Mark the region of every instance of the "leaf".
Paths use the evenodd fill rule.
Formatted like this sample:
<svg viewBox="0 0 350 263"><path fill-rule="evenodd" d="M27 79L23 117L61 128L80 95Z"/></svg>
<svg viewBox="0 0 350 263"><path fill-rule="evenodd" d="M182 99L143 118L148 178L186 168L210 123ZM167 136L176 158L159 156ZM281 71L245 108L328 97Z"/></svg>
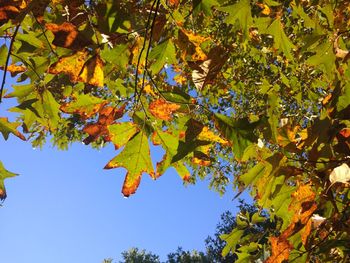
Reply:
<svg viewBox="0 0 350 263"><path fill-rule="evenodd" d="M150 155L150 151L147 137L145 135L143 132L139 132L127 143L121 153L111 160L105 167L105 169L110 169L118 167L124 167L127 171L122 191L123 195L127 197L135 193L139 185L143 173L147 173L153 178L155 178L154 175L153 167Z"/></svg>
<svg viewBox="0 0 350 263"><path fill-rule="evenodd" d="M24 66L22 65L10 64L12 65L8 65L7 69L8 70L6 71L11 73L11 77L15 77L17 74L25 72L28 69ZM0 66L0 69L3 70L4 70L4 67Z"/></svg>
<svg viewBox="0 0 350 263"><path fill-rule="evenodd" d="M139 131L137 125L131 123L125 122L121 123L116 123L108 126L109 135L111 142L113 142L116 148L117 149L125 145L135 134L135 133Z"/></svg>
<svg viewBox="0 0 350 263"><path fill-rule="evenodd" d="M156 130L152 136L152 141L154 145L161 145L164 150L166 151L161 161L157 162L156 169L156 173L155 175L157 178L164 174L166 170L170 167L174 167L182 179L185 181L189 180L190 176L190 173L185 165L181 161L173 162L173 158L177 153L177 149L179 144L179 140L177 136L168 131Z"/></svg>
<svg viewBox="0 0 350 263"><path fill-rule="evenodd" d="M79 32L75 25L69 22L65 22L60 25L59 25L52 23L46 23L45 25L46 29L50 30L54 35L54 39L52 43L57 46L66 48L74 50L80 50L87 46L92 44L92 41L86 38L83 34Z"/></svg>
<svg viewBox="0 0 350 263"><path fill-rule="evenodd" d="M6 199L6 190L4 185L4 181L5 179L17 176L18 174L13 173L5 169L5 168L0 160L0 200L2 200Z"/></svg>
<svg viewBox="0 0 350 263"><path fill-rule="evenodd" d="M338 101L336 105L338 111L341 111L347 108L350 104L350 84L348 83L347 83L344 88L344 92L343 93L338 99Z"/></svg>
<svg viewBox="0 0 350 263"><path fill-rule="evenodd" d="M246 148L251 144L257 141L257 138L254 133L254 130L258 123L251 123L246 119L241 119L235 120L226 116L219 114L214 114L214 118L217 129L221 132L222 136L231 143L234 155L237 160L241 160L241 159Z"/></svg>
<svg viewBox="0 0 350 263"><path fill-rule="evenodd" d="M346 183L350 182L350 170L349 166L345 163L344 163L339 166L335 167L330 174L329 179L332 184L339 182L342 183Z"/></svg>
<svg viewBox="0 0 350 263"><path fill-rule="evenodd" d="M50 66L48 72L52 74L60 74L62 73L67 74L72 82L77 82L79 81L96 86L103 86L104 84L103 63L98 54L87 60L88 56L88 52L85 50L83 51L78 51L72 55L62 57L55 63Z"/></svg>
<svg viewBox="0 0 350 263"><path fill-rule="evenodd" d="M222 256L225 257L230 251L234 252L236 250L236 246L239 244L240 240L244 233L244 230L241 230L237 228L234 228L230 234L222 234L219 238L227 242L226 243L226 244L222 251Z"/></svg>
<svg viewBox="0 0 350 263"><path fill-rule="evenodd" d="M114 123L116 119L120 118L124 115L124 111L126 106L125 104L119 108L108 106L105 107L99 110L99 117L97 123L88 124L84 127L83 131L89 134L89 136L83 140L84 144L88 145L89 144L94 141L95 141L100 137L102 137L105 142L111 140L110 135L108 128L108 126Z"/></svg>
<svg viewBox="0 0 350 263"><path fill-rule="evenodd" d="M212 48L209 53L206 60L200 63L196 62L189 62L190 67L193 69L192 74L192 78L193 82L198 90L202 90L206 85L214 82L217 76L226 62L228 58L228 50L225 49L219 46L215 46L217 47Z"/></svg>
<svg viewBox="0 0 350 263"><path fill-rule="evenodd" d="M117 68L123 71L127 69L130 53L128 45L124 44L120 44L115 46L111 49L106 48L101 51L101 57L105 62L110 63L119 67Z"/></svg>
<svg viewBox="0 0 350 263"><path fill-rule="evenodd" d="M172 120L172 114L180 108L180 105L173 103L168 102L163 99L158 99L156 100L151 102L149 106L149 110L153 116L154 116L162 120L168 121Z"/></svg>
<svg viewBox="0 0 350 263"><path fill-rule="evenodd" d="M233 5L222 7L218 7L217 10L225 12L229 14L225 20L226 23L234 25L236 24L236 21L238 21L240 26L243 30L245 37L248 38L249 36L249 29L253 22L251 11L250 0L242 0L237 3Z"/></svg>
<svg viewBox="0 0 350 263"><path fill-rule="evenodd" d="M9 136L10 132L11 133L16 136L22 140L26 140L26 139L23 134L18 131L17 128L19 125L20 127L20 123L16 122L14 123L10 123L8 120L8 118L0 117L0 131L2 134L5 140L7 140Z"/></svg>
<svg viewBox="0 0 350 263"><path fill-rule="evenodd" d="M154 61L152 65L150 67L150 71L154 74L158 74L159 72L164 66L166 64L171 65L169 64L174 64L177 62L175 54L176 54L175 47L171 39L168 39L163 42L152 49L149 55L149 59Z"/></svg>
<svg viewBox="0 0 350 263"><path fill-rule="evenodd" d="M207 16L211 16L212 14L212 8L219 5L219 2L215 0L194 0L193 3L193 9L195 14L198 13L203 12L203 14Z"/></svg>
<svg viewBox="0 0 350 263"><path fill-rule="evenodd" d="M288 59L293 60L293 55L290 51L297 47L295 47L295 46L290 40L285 33L281 22L280 19L275 19L272 23L267 29L267 33L272 35L274 38L274 47L279 50L283 52Z"/></svg>
<svg viewBox="0 0 350 263"><path fill-rule="evenodd" d="M264 262L266 263L282 263L286 261L289 257L290 251L293 247L284 236L280 236L278 237L270 237L269 240L271 244L272 255Z"/></svg>
<svg viewBox="0 0 350 263"><path fill-rule="evenodd" d="M43 116L40 116L45 119L48 126L50 130L56 130L60 119L59 114L59 106L60 106L56 101L51 92L47 90L44 90L40 97L41 99L42 106L43 112Z"/></svg>
<svg viewBox="0 0 350 263"><path fill-rule="evenodd" d="M77 95L75 96L75 100L68 103L63 104L60 106L60 110L66 113L73 114L78 114L84 118L85 119L89 118L101 110L103 106L107 103L107 101L89 94L80 94L82 95Z"/></svg>

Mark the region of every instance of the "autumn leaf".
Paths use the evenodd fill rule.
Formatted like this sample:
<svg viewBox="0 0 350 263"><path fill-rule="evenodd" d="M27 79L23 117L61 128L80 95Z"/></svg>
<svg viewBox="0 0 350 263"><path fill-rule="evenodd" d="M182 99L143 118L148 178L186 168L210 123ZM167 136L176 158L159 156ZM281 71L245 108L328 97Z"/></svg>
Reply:
<svg viewBox="0 0 350 263"><path fill-rule="evenodd" d="M12 123L8 121L8 118L0 117L0 131L2 134L5 140L7 140L9 136L10 132L11 133L16 136L22 140L26 140L26 139L23 134L18 131L17 128L21 124L17 122L13 123Z"/></svg>
<svg viewBox="0 0 350 263"><path fill-rule="evenodd" d="M2 162L0 160L0 200L2 200L6 199L6 190L4 184L4 180L12 177L17 176L17 174L11 172L5 169Z"/></svg>
<svg viewBox="0 0 350 263"><path fill-rule="evenodd" d="M293 247L289 242L284 236L280 236L278 237L270 237L269 240L271 244L272 255L264 262L266 263L282 263L288 260L290 252Z"/></svg>
<svg viewBox="0 0 350 263"><path fill-rule="evenodd" d="M60 110L66 113L73 114L78 114L84 119L90 118L92 116L101 110L103 106L107 103L106 101L100 98L93 96L89 94L80 94L82 95L77 95L73 101L61 105Z"/></svg>
<svg viewBox="0 0 350 263"><path fill-rule="evenodd" d="M126 144L135 134L135 133L139 131L137 125L131 123L125 122L122 123L117 123L107 126L109 133L110 141L114 143L114 144L117 150L118 149Z"/></svg>
<svg viewBox="0 0 350 263"><path fill-rule="evenodd" d="M10 64L12 65L8 65L7 69L8 70L6 71L11 73L11 77L15 77L17 74L25 72L28 69L24 66L22 65ZM0 66L0 69L3 70L4 70L4 67L2 66Z"/></svg>
<svg viewBox="0 0 350 263"><path fill-rule="evenodd" d="M1 2L0 7L0 26L1 26L6 23L11 19L15 19L21 10L25 8L26 6L26 2L22 0L5 0Z"/></svg>
<svg viewBox="0 0 350 263"><path fill-rule="evenodd" d="M111 160L105 167L105 169L110 169L120 167L124 167L127 171L122 190L123 195L127 197L135 193L140 183L142 174L147 173L153 178L155 178L154 175L153 167L150 155L150 151L147 137L145 135L143 132L138 132L135 136L131 138L125 146L121 153Z"/></svg>
<svg viewBox="0 0 350 263"><path fill-rule="evenodd" d="M89 136L83 140L84 144L86 144L87 145L96 140L100 137L102 137L104 141L110 141L110 134L108 129L108 125L110 125L114 123L116 119L120 118L124 115L124 111L126 106L125 103L123 106L119 108L108 106L107 106L103 108L99 111L99 117L97 123L88 124L84 127L83 131L89 134Z"/></svg>
<svg viewBox="0 0 350 263"><path fill-rule="evenodd" d="M88 54L89 56L87 49L82 51L78 51L72 55L61 57L57 62L53 64L49 67L48 72L52 74L67 74L72 82L76 82L80 81L91 85L98 86L103 86L104 82L103 69L103 63L98 54L89 59L88 58Z"/></svg>
<svg viewBox="0 0 350 263"><path fill-rule="evenodd" d="M168 102L163 99L158 99L156 100L151 102L149 106L149 110L153 116L154 116L162 120L168 121L172 120L172 114L180 108L180 105L173 103Z"/></svg>
<svg viewBox="0 0 350 263"><path fill-rule="evenodd" d="M83 34L79 32L75 25L72 25L74 24L67 22L65 22L60 25L49 23L45 24L46 29L50 30L54 35L54 39L52 43L57 46L66 48L74 50L80 50L86 47L87 46L92 44L91 40L88 40Z"/></svg>

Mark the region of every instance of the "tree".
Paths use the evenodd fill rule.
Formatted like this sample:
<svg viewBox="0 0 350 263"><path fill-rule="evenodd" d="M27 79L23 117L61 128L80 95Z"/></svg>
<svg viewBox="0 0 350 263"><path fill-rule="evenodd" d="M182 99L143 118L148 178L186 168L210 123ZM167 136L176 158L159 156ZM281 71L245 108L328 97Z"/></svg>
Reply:
<svg viewBox="0 0 350 263"><path fill-rule="evenodd" d="M159 256L151 253L144 250L140 250L137 248L132 248L127 251L122 252L123 261L120 262L127 263L160 263Z"/></svg>
<svg viewBox="0 0 350 263"><path fill-rule="evenodd" d="M48 137L59 149L66 149L73 141L81 141L94 147L102 147L110 142L122 150L106 164L105 169L124 167L127 171L122 191L126 197L136 192L143 172L155 179L162 175L169 167L173 167L184 181L194 182L197 177L208 177L213 188L223 193L230 182L241 192L245 190L250 192L259 207L267 211L276 224L276 229L268 238L269 257L265 262L299 261L347 261L349 252L350 194L349 189L350 171L349 164L350 148L349 23L350 11L347 1L319 0L310 1L298 0L279 1L259 0L131 1L83 0L5 0L0 3L0 34L5 42L0 49L0 63L4 72L1 87L1 98L16 99L19 105L8 110L18 114L17 120L9 120L7 116L0 117L0 130L6 140L10 134L40 147ZM224 251L236 251L238 242L246 233L241 229L224 238L227 243ZM161 146L165 151L163 159L157 161L156 169L152 166L150 143ZM14 175L3 168L0 172L0 198L6 198L3 180ZM17 78L18 84L5 91L7 71ZM256 248L250 247L242 253L252 257L262 246L258 243Z"/></svg>

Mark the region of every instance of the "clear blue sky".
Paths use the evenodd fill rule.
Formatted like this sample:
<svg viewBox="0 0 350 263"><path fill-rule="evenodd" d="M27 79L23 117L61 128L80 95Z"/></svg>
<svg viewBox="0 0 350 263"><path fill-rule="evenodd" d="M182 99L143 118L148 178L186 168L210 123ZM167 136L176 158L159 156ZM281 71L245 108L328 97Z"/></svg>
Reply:
<svg viewBox="0 0 350 263"><path fill-rule="evenodd" d="M170 170L156 181L151 180L148 175L144 175L137 193L126 200L122 195L121 189L125 173L124 169L103 170L104 165L116 154L112 145L108 146L100 151L94 150L87 146L77 143L67 151L59 151L48 144L41 150L32 148L31 144L11 136L7 142L0 136L1 160L7 169L21 175L5 181L8 197L0 210L1 245L0 262L9 263L69 263L73 262L84 263L100 262L105 258L121 259L121 252L131 247L143 248L159 255L163 261L168 253L175 251L179 245L186 249L204 250L204 241L207 236L214 233L221 213L227 210L236 211L237 200L232 202L232 191L223 197L208 188L208 181L199 182L193 186L184 187L180 178L174 171ZM6 102L0 106L0 116L6 116Z"/></svg>

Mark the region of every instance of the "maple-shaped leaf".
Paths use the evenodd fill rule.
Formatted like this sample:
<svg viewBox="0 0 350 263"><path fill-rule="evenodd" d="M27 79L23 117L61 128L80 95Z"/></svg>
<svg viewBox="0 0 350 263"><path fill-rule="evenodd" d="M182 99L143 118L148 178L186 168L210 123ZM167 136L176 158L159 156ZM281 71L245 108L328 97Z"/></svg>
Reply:
<svg viewBox="0 0 350 263"><path fill-rule="evenodd" d="M147 173L153 178L155 178L150 154L150 150L148 140L146 136L143 132L139 132L132 138L129 141L125 146L121 153L111 160L105 167L105 169L110 169L120 167L124 167L127 171L122 190L123 195L127 197L135 193L140 183L142 174Z"/></svg>
<svg viewBox="0 0 350 263"><path fill-rule="evenodd" d="M287 261L289 257L290 253L290 252L293 247L289 242L286 237L282 236L278 236L280 237L270 237L269 240L271 244L272 255L264 262L267 263L282 263Z"/></svg>
<svg viewBox="0 0 350 263"><path fill-rule="evenodd" d="M17 176L17 174L11 172L5 169L2 162L0 160L0 200L4 200L5 199L7 195L6 194L6 190L4 184L4 180L12 177Z"/></svg>
<svg viewBox="0 0 350 263"><path fill-rule="evenodd" d="M237 3L233 5L222 7L218 7L217 9L221 11L229 13L225 20L226 23L230 24L235 25L237 21L242 29L246 37L250 36L249 35L249 29L252 24L253 24L253 20L251 12L250 0L242 0Z"/></svg>
<svg viewBox="0 0 350 263"><path fill-rule="evenodd" d="M48 23L45 25L46 29L50 30L54 35L54 39L52 43L57 46L66 48L74 50L80 50L86 47L87 46L92 44L92 41L88 39L80 32L78 30L74 24L67 22L65 22L60 25L55 24L51 23Z"/></svg>
<svg viewBox="0 0 350 263"><path fill-rule="evenodd" d="M158 74L160 70L164 67L165 64L172 64L177 63L175 53L176 55L175 48L175 47L171 39L169 39L154 47L151 51L149 55L149 59L154 61L155 62L151 65L150 69L153 74Z"/></svg>
<svg viewBox="0 0 350 263"><path fill-rule="evenodd" d="M151 102L149 106L149 110L153 116L154 116L162 120L169 121L172 119L172 114L180 108L180 105L173 103L168 102L163 99L158 99L156 100Z"/></svg>
<svg viewBox="0 0 350 263"><path fill-rule="evenodd" d="M107 106L103 108L99 111L99 117L97 123L89 124L88 124L84 127L83 131L89 134L90 135L86 138L85 138L83 142L87 145L101 137L106 141L110 141L110 135L108 129L108 125L110 125L114 123L116 119L120 118L124 115L124 111L126 106L125 103L123 106L119 108L108 106Z"/></svg>
<svg viewBox="0 0 350 263"><path fill-rule="evenodd" d="M66 113L73 114L78 114L84 119L90 118L92 116L101 110L103 106L107 103L106 101L100 98L93 96L89 94L83 94L75 96L75 100L61 105L60 110Z"/></svg>
<svg viewBox="0 0 350 263"><path fill-rule="evenodd" d="M153 133L152 137L152 141L154 145L161 145L166 152L165 153L161 161L157 163L156 168L156 176L157 178L164 174L166 170L170 167L174 167L177 172L181 178L185 181L189 180L190 176L190 173L186 166L181 161L173 162L173 158L177 153L179 142L178 136L174 135L169 131L158 130Z"/></svg>
<svg viewBox="0 0 350 263"><path fill-rule="evenodd" d="M27 140L26 139L23 134L18 131L17 128L19 125L20 127L20 123L12 123L8 121L8 118L0 117L0 131L2 134L5 140L7 140L9 136L10 132L11 133L19 138L23 140Z"/></svg>
<svg viewBox="0 0 350 263"><path fill-rule="evenodd" d="M103 86L104 84L103 63L98 54L88 59L88 54L89 56L87 49L82 51L78 51L72 55L61 57L57 62L53 64L49 67L48 72L52 74L67 74L72 82L83 82L95 86Z"/></svg>
<svg viewBox="0 0 350 263"><path fill-rule="evenodd" d="M110 141L113 142L116 148L117 149L125 145L135 134L135 133L139 131L138 126L134 124L128 122L125 122L121 123L116 123L108 126Z"/></svg>
<svg viewBox="0 0 350 263"><path fill-rule="evenodd" d="M295 45L293 44L285 33L283 28L283 24L281 23L280 19L275 19L272 23L267 29L267 33L272 35L274 38L274 47L279 50L283 52L288 59L293 60L293 55L291 51L295 48Z"/></svg>

